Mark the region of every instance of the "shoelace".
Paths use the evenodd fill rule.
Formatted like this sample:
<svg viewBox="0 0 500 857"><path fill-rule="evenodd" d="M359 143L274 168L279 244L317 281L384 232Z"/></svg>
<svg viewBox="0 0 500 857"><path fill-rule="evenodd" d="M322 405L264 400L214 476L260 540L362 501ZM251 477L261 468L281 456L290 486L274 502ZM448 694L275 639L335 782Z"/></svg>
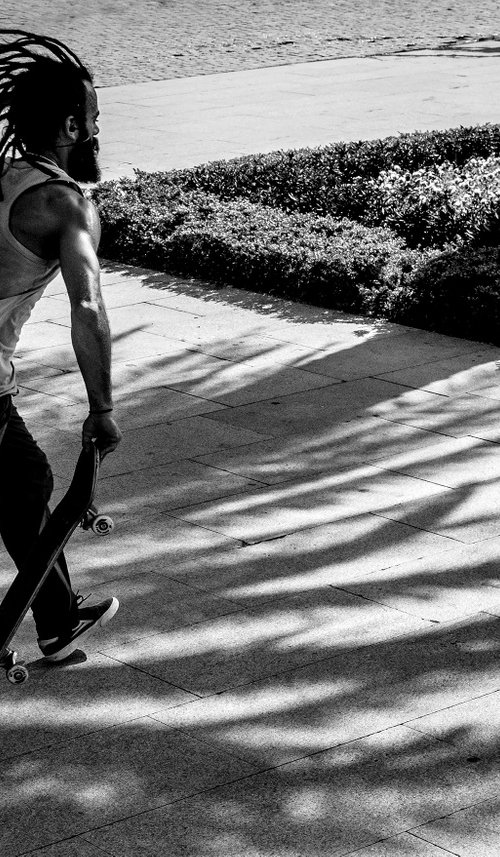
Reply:
<svg viewBox="0 0 500 857"><path fill-rule="evenodd" d="M92 593L90 593L86 596L81 595L78 590L76 593L76 604L78 609L87 599L91 597Z"/></svg>

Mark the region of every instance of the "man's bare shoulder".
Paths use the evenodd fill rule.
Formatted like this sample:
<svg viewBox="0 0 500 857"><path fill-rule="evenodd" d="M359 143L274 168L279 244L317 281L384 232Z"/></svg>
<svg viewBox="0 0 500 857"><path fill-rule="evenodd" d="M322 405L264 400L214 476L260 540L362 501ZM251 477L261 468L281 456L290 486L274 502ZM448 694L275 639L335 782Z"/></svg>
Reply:
<svg viewBox="0 0 500 857"><path fill-rule="evenodd" d="M64 229L71 225L91 229L98 221L98 216L94 205L74 188L61 182L50 182L35 189L32 196L31 203L37 210L38 215L44 219L57 223Z"/></svg>
<svg viewBox="0 0 500 857"><path fill-rule="evenodd" d="M11 228L16 238L39 255L53 257L56 253L58 242L62 236L72 231L88 233L96 246L100 235L99 217L94 205L74 188L61 182L50 182L36 187L25 193L16 201L11 214Z"/></svg>

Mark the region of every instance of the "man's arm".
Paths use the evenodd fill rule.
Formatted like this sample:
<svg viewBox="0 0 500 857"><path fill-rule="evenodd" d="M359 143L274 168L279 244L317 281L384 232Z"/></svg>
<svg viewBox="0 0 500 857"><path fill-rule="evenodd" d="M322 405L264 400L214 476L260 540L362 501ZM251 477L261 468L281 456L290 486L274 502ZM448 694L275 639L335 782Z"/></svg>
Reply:
<svg viewBox="0 0 500 857"><path fill-rule="evenodd" d="M58 221L59 257L62 275L67 289L71 305L71 327L72 343L80 370L87 390L90 414L83 426L83 443L86 448L94 438L103 456L116 448L122 436L113 418L113 406L111 376L111 341L109 325L100 287L100 269L96 253L100 235L98 216L93 205L69 188L58 188L52 211Z"/></svg>

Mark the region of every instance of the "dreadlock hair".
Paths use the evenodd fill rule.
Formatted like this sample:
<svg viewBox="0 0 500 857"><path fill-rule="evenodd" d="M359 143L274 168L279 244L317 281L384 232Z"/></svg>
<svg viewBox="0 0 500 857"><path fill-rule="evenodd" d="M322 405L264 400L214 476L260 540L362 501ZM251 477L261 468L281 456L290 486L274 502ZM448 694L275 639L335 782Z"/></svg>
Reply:
<svg viewBox="0 0 500 857"><path fill-rule="evenodd" d="M66 118L71 115L75 116L79 124L85 125L86 95L85 82L92 83L92 75L71 50L57 39L40 36L20 30L0 30L0 178L4 172L6 160L18 155L33 163L35 156L53 144ZM6 37L11 40L2 44Z"/></svg>

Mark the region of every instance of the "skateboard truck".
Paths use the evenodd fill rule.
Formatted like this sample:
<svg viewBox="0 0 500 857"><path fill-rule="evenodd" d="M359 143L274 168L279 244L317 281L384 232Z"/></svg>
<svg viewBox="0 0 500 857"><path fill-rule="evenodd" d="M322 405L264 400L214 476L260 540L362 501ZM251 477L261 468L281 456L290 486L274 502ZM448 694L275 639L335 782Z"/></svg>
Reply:
<svg viewBox="0 0 500 857"><path fill-rule="evenodd" d="M81 522L80 526L85 530L91 529L97 536L104 536L110 534L114 529L114 521L110 516L99 513L95 506L92 504L85 514Z"/></svg>
<svg viewBox="0 0 500 857"><path fill-rule="evenodd" d="M28 679L29 673L24 661L17 661L17 652L9 650L2 657L0 664L5 669L7 680L12 684L22 684Z"/></svg>

